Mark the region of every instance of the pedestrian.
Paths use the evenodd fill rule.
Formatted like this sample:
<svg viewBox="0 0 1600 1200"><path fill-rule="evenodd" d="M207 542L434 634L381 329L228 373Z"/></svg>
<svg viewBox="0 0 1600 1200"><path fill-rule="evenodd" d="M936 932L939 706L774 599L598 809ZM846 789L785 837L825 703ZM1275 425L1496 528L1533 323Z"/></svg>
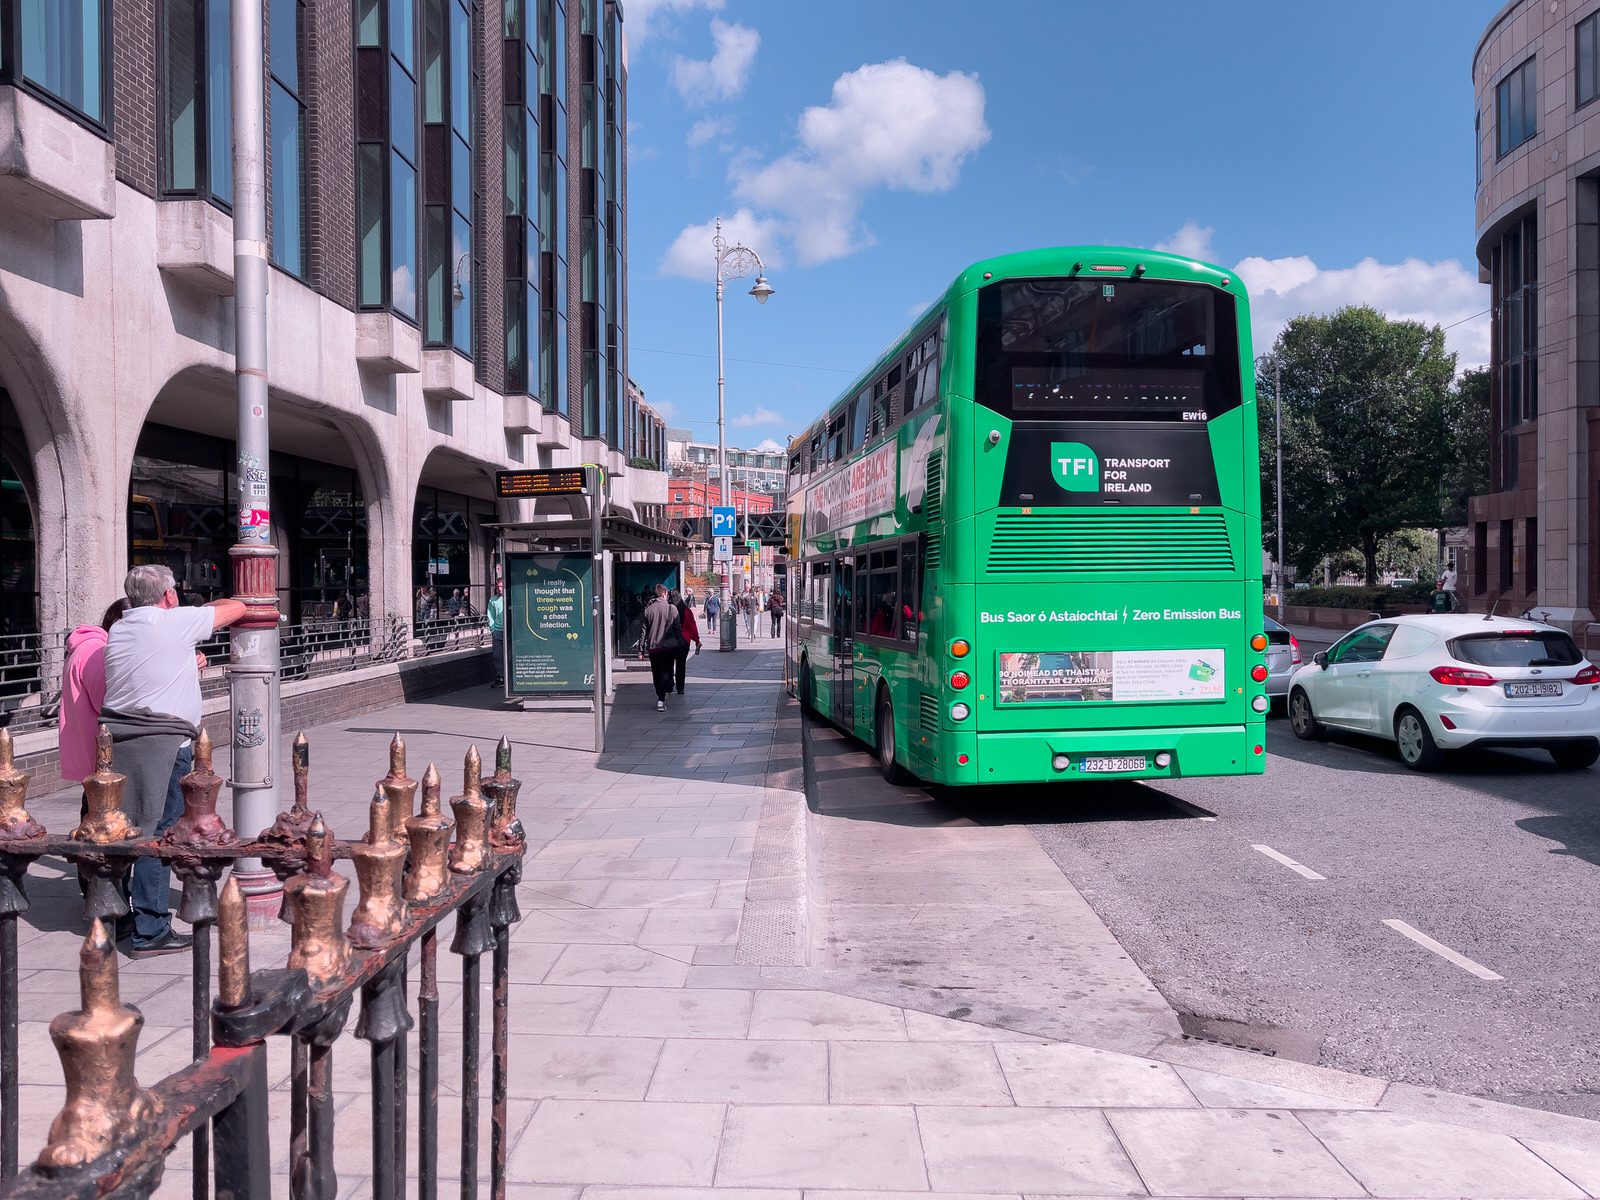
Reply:
<svg viewBox="0 0 1600 1200"><path fill-rule="evenodd" d="M687 660L692 642L696 655L703 649L692 604L680 600L675 607L679 617L681 643L674 656L674 679L676 693L681 696L684 692Z"/></svg>
<svg viewBox="0 0 1600 1200"><path fill-rule="evenodd" d="M704 607L708 631L715 634L718 628L718 620L721 610L721 600L719 594L713 590L708 592Z"/></svg>
<svg viewBox="0 0 1600 1200"><path fill-rule="evenodd" d="M58 722L59 738L59 771L64 782L79 782L94 772L99 716L106 689L104 657L109 631L127 608L126 597L113 602L105 611L98 625L78 625L68 637ZM81 891L86 891L87 877L81 864L78 871ZM87 795L85 791L80 802L80 821L87 813Z"/></svg>
<svg viewBox="0 0 1600 1200"><path fill-rule="evenodd" d="M755 619L756 607L753 593L748 587L740 597L740 610L744 620L745 632L748 637L752 639L755 637Z"/></svg>
<svg viewBox="0 0 1600 1200"><path fill-rule="evenodd" d="M490 633L494 675L491 687L502 687L504 683L504 611L505 605L503 580L497 579L493 586L493 593L487 605L487 625Z"/></svg>
<svg viewBox="0 0 1600 1200"><path fill-rule="evenodd" d="M463 595L460 588L455 588L452 593L447 603L447 616L453 620L460 618L463 614Z"/></svg>
<svg viewBox="0 0 1600 1200"><path fill-rule="evenodd" d="M771 619L771 637L778 638L782 632L782 624L785 612L785 601L781 591L774 589L768 597L767 609Z"/></svg>
<svg viewBox="0 0 1600 1200"><path fill-rule="evenodd" d="M655 586L655 598L645 611L643 625L642 640L647 648L651 666L653 683L657 697L656 711L665 711L665 697L672 688L675 657L678 645L682 640L680 616L668 600L668 590L662 583Z"/></svg>
<svg viewBox="0 0 1600 1200"><path fill-rule="evenodd" d="M124 582L129 608L110 630L105 651L106 690L100 717L111 733L117 770L127 777L123 806L147 837L163 834L182 813L181 779L193 768L192 740L198 736L202 710L196 647L246 615L246 606L237 600L222 598L200 607L180 607L172 571L163 565L147 564L132 568ZM144 855L133 866L131 892L133 927L126 951L130 958L144 958L187 950L193 937L172 930L169 902L169 869L161 859Z"/></svg>

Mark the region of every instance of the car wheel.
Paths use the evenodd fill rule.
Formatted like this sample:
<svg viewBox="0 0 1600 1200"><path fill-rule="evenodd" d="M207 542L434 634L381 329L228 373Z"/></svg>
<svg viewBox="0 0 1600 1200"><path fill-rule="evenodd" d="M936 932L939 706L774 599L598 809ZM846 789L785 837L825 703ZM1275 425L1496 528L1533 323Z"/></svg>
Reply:
<svg viewBox="0 0 1600 1200"><path fill-rule="evenodd" d="M1592 766L1600 757L1600 743L1591 742L1584 744L1569 744L1550 747L1549 752L1557 765L1565 769L1583 769Z"/></svg>
<svg viewBox="0 0 1600 1200"><path fill-rule="evenodd" d="M1437 770L1442 764L1443 753L1437 746L1427 725L1426 721L1418 711L1412 708L1402 708L1396 715L1394 727L1395 736L1400 756L1404 764L1414 770L1425 772Z"/></svg>
<svg viewBox="0 0 1600 1200"><path fill-rule="evenodd" d="M1309 699L1304 689L1296 688L1291 693L1288 700L1288 714L1292 730L1297 738L1304 740L1319 740L1325 736L1325 729L1314 717Z"/></svg>
<svg viewBox="0 0 1600 1200"><path fill-rule="evenodd" d="M886 781L896 785L908 782L911 776L895 759L897 750L892 702L887 689L883 688L879 692L876 710L875 734L877 755L880 771Z"/></svg>

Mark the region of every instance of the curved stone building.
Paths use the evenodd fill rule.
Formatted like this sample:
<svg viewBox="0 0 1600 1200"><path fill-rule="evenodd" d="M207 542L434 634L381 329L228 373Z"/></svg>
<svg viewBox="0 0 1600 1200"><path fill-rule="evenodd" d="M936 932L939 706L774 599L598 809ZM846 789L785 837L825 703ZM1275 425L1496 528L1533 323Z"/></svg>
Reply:
<svg viewBox="0 0 1600 1200"><path fill-rule="evenodd" d="M1594 531L1600 523L1600 0L1512 0L1496 16L1482 35L1472 66L1476 106L1476 249L1482 279L1492 286L1491 478L1489 494L1470 498L1466 558L1457 586L1473 608L1544 612L1582 636L1600 608L1600 560L1593 552Z"/></svg>

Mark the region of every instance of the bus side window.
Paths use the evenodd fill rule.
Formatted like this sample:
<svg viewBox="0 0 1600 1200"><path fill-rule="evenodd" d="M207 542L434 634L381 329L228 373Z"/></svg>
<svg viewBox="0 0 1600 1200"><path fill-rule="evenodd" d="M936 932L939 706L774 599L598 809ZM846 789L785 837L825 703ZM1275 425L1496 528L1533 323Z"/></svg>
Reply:
<svg viewBox="0 0 1600 1200"><path fill-rule="evenodd" d="M850 405L850 423L851 427L850 446L852 450L860 448L871 435L868 428L872 409L871 389L864 389Z"/></svg>
<svg viewBox="0 0 1600 1200"><path fill-rule="evenodd" d="M901 636L904 641L915 644L920 624L920 608L922 585L919 540L913 539L902 543L900 615L901 619Z"/></svg>
<svg viewBox="0 0 1600 1200"><path fill-rule="evenodd" d="M892 638L899 637L899 552L897 547L872 551L871 563L868 634L873 637Z"/></svg>
<svg viewBox="0 0 1600 1200"><path fill-rule="evenodd" d="M819 430L811 436L809 445L808 468L808 473L814 473L824 465L823 450L823 432Z"/></svg>
<svg viewBox="0 0 1600 1200"><path fill-rule="evenodd" d="M867 619L868 615L868 560L866 555L858 555L855 560L854 583L854 607L853 628L856 635L865 635L868 631Z"/></svg>
<svg viewBox="0 0 1600 1200"><path fill-rule="evenodd" d="M812 570L813 594L812 618L822 625L830 625L832 618L832 564L828 562L814 564Z"/></svg>

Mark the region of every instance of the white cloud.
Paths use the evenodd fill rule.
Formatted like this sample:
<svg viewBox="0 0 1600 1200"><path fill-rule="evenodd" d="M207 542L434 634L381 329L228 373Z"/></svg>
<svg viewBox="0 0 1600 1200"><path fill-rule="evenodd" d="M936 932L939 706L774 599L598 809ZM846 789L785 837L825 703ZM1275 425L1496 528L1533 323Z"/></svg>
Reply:
<svg viewBox="0 0 1600 1200"><path fill-rule="evenodd" d="M785 452L787 447L772 438L766 438L752 448L755 452L764 453L778 453Z"/></svg>
<svg viewBox="0 0 1600 1200"><path fill-rule="evenodd" d="M711 25L714 52L711 60L690 60L680 56L675 59L671 71L672 82L682 96L691 103L702 104L715 99L730 99L740 94L744 88L760 44L760 35L754 28L713 19Z"/></svg>
<svg viewBox="0 0 1600 1200"><path fill-rule="evenodd" d="M716 255L713 248L714 222L708 222L683 229L663 257L660 266L661 273L712 283L716 276ZM783 264L783 258L778 248L779 225L775 220L756 217L748 208L742 208L723 221L722 234L729 245L743 244L757 249L769 271Z"/></svg>
<svg viewBox="0 0 1600 1200"><path fill-rule="evenodd" d="M736 428L750 428L781 423L783 419L781 415L763 407L758 407L752 413L742 414L731 419L728 424Z"/></svg>
<svg viewBox="0 0 1600 1200"><path fill-rule="evenodd" d="M734 124L732 118L724 117L722 118L708 118L696 121L691 127L687 136L687 144L691 147L699 146L730 133Z"/></svg>
<svg viewBox="0 0 1600 1200"><path fill-rule="evenodd" d="M696 9L719 11L724 7L724 0L628 0L625 9L624 29L631 50L637 50L649 34L652 24L657 17L669 18L674 15Z"/></svg>
<svg viewBox="0 0 1600 1200"><path fill-rule="evenodd" d="M1168 239L1155 245L1154 249L1208 262L1214 261L1214 251L1212 246L1213 226L1200 226L1192 218Z"/></svg>
<svg viewBox="0 0 1600 1200"><path fill-rule="evenodd" d="M1447 349L1456 353L1461 370L1489 363L1489 317L1483 314L1489 301L1487 285L1479 284L1476 271L1453 259L1430 263L1412 257L1398 264L1385 264L1369 257L1348 268L1323 269L1307 256L1272 259L1248 257L1234 268L1250 292L1256 352L1268 351L1289 319L1302 314L1325 315L1349 305L1370 305L1395 320L1414 320L1429 325L1454 326L1445 330Z"/></svg>
<svg viewBox="0 0 1600 1200"><path fill-rule="evenodd" d="M867 195L881 189L928 193L947 191L956 185L964 162L990 139L990 131L984 120L985 92L977 76L955 71L941 76L900 59L861 67L836 79L829 104L807 108L798 121L799 148L763 166L746 158L731 167L737 195L765 214L791 244L800 263L810 265L836 259L872 243L872 236L858 218Z"/></svg>

